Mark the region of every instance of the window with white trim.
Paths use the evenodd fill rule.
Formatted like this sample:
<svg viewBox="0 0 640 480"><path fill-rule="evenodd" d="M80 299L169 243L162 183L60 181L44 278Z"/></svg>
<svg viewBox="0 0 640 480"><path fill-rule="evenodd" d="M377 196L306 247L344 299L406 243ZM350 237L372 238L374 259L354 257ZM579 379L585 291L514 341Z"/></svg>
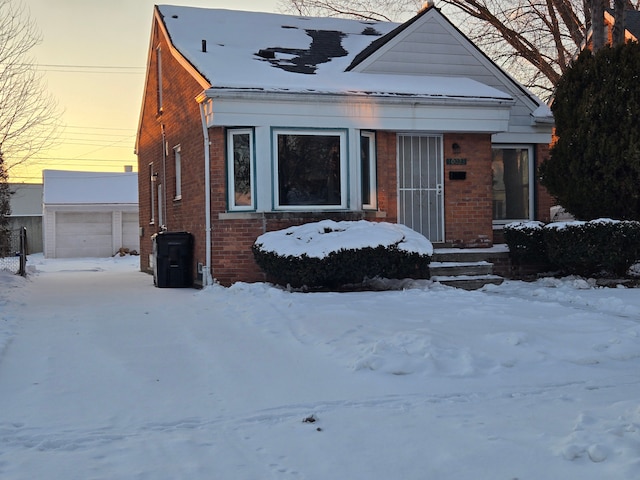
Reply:
<svg viewBox="0 0 640 480"><path fill-rule="evenodd" d="M275 129L273 133L275 197L275 209L286 209L299 210L312 208L317 209L347 208L347 135L345 130L286 130Z"/></svg>
<svg viewBox="0 0 640 480"><path fill-rule="evenodd" d="M505 223L515 220L529 220L533 218L534 210L533 182L534 178L533 147L524 145L494 145L492 162L493 180L493 219L495 223Z"/></svg>
<svg viewBox="0 0 640 480"><path fill-rule="evenodd" d="M361 200L363 209L377 209L376 188L376 153L375 132L362 131L360 135L360 151L361 173Z"/></svg>
<svg viewBox="0 0 640 480"><path fill-rule="evenodd" d="M228 198L229 210L234 211L246 211L255 209L255 198L253 185L254 143L252 129L231 129L227 131L228 184L229 200Z"/></svg>

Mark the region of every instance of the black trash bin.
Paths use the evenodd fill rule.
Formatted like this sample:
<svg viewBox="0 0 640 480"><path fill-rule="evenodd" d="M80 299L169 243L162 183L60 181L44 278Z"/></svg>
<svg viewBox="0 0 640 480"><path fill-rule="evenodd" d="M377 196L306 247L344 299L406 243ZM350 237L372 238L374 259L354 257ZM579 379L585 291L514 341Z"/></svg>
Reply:
<svg viewBox="0 0 640 480"><path fill-rule="evenodd" d="M154 286L162 288L170 288L193 287L192 265L193 261L193 236L187 232L161 232L153 236Z"/></svg>

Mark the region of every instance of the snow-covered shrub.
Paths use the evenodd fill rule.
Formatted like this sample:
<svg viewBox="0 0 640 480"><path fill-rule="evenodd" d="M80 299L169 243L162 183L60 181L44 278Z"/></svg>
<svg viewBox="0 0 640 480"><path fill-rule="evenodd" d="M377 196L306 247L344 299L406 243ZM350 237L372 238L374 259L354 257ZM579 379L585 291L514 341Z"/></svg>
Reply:
<svg viewBox="0 0 640 480"><path fill-rule="evenodd" d="M576 274L584 276L611 275L623 276L640 257L640 221L618 221L607 219L600 219L587 222L579 221L553 223L544 227L544 236L547 253L551 262L568 274Z"/></svg>
<svg viewBox="0 0 640 480"><path fill-rule="evenodd" d="M535 221L530 221L526 222L514 222L505 226L503 231L505 242L509 248L509 255L511 260L514 265L548 265L549 261L544 240L544 223Z"/></svg>
<svg viewBox="0 0 640 480"><path fill-rule="evenodd" d="M358 284L369 278L379 277L388 278L429 278L429 264L433 249L431 243L423 236L403 225L382 222L350 221L337 222L325 220L321 222L306 224L260 235L253 245L253 251L257 264L272 280L283 285L333 288L348 284Z"/></svg>

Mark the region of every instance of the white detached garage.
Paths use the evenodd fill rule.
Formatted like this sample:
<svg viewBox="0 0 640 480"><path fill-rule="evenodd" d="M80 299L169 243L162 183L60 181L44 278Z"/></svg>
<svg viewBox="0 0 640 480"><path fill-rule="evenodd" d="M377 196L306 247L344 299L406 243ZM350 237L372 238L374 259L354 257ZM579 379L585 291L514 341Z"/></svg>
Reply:
<svg viewBox="0 0 640 480"><path fill-rule="evenodd" d="M44 254L46 258L99 257L111 257L122 248L139 251L138 204L138 181L137 173L87 172L43 170L43 222Z"/></svg>

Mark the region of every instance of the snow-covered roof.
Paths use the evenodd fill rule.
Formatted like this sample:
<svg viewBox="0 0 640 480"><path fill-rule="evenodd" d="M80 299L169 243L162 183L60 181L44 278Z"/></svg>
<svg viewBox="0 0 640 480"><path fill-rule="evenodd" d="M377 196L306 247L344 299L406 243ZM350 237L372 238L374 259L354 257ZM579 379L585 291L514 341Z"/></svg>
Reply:
<svg viewBox="0 0 640 480"><path fill-rule="evenodd" d="M113 172L87 172L52 170L43 170L43 203L48 204L138 204L138 174L134 172L117 173Z"/></svg>
<svg viewBox="0 0 640 480"><path fill-rule="evenodd" d="M317 18L253 12L160 5L158 10L172 45L209 84L211 88L219 90L232 89L303 93L322 93L394 96L410 96L507 101L513 99L510 95L471 79L457 77L366 74L347 71L353 60L375 40L399 27L397 23L330 18Z"/></svg>

